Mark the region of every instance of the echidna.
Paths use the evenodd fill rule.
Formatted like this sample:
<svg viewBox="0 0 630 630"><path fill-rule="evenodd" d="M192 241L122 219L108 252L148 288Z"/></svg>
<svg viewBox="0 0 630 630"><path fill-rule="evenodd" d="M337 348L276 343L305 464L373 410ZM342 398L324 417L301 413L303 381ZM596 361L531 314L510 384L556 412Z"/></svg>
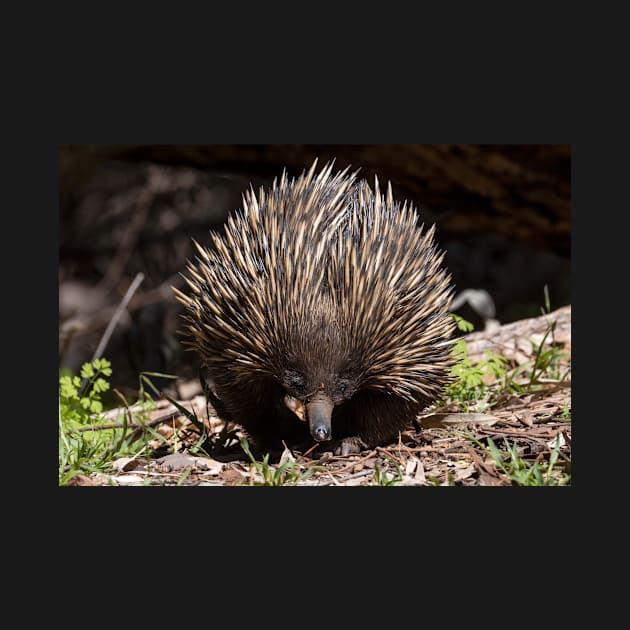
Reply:
<svg viewBox="0 0 630 630"><path fill-rule="evenodd" d="M308 172L289 181L285 172L270 190L247 191L243 198L243 208L229 217L223 235L212 234L213 250L196 245L200 256L187 266L189 295L175 289L177 298L185 307L185 343L198 351L213 384L212 401L222 419L240 424L259 447L266 448L309 441L309 433L316 441L343 440L371 447L394 439L423 409L440 395L453 363L450 347L454 323L448 312L453 288L433 240L434 227L425 232L412 205L394 201L390 184L383 196L376 177L374 192L366 181L355 181L357 173L348 174L349 168L332 175L333 161L315 175L317 159ZM299 408L305 410L307 422L301 422Z"/></svg>

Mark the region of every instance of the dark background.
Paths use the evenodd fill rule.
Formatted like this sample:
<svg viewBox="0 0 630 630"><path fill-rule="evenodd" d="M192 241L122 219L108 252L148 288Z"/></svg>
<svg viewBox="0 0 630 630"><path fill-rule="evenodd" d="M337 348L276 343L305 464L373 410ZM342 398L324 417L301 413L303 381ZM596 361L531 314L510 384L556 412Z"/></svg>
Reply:
<svg viewBox="0 0 630 630"><path fill-rule="evenodd" d="M290 176L296 176L318 157L320 166L332 158L340 170L350 164L372 183L376 174L383 187L390 180L395 198L412 200L426 224L436 223L436 241L446 252L445 260L458 292L468 289L485 289L493 299L497 319L503 323L540 314L544 301L544 286L548 286L552 309L570 303L571 227L571 149L569 145L239 145L62 145L59 150L59 332L59 365L77 371L83 362L89 361L114 311L136 274L141 271L145 277L103 354L114 363L113 385L135 388L141 370L166 372L188 377L195 375L195 356L183 352L176 333L180 311L169 285L182 286L179 274L192 254L191 238L209 245L208 230L220 227L228 212L240 206L242 192L249 186L269 185L286 168ZM456 311L481 328L484 321L466 305Z"/></svg>

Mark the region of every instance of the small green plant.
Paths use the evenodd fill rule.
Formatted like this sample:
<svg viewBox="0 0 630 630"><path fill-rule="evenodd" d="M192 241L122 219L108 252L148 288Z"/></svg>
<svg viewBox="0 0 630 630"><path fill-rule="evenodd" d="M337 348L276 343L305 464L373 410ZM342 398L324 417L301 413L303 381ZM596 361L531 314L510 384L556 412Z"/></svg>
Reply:
<svg viewBox="0 0 630 630"><path fill-rule="evenodd" d="M568 374L570 370L567 369L565 373L561 375L560 368L560 360L570 355L560 351L553 336L556 324L555 320L554 322L550 322L540 344L530 341L535 352L535 355L531 364L531 368L523 370L528 379L523 389L526 392L530 392L535 391L541 387L545 380L562 381ZM548 349L544 350L544 345L549 333L552 337L551 344ZM530 366L526 364L526 368Z"/></svg>
<svg viewBox="0 0 630 630"><path fill-rule="evenodd" d="M548 321L544 334L539 344L529 338L534 355L531 361L522 364L506 375L504 385L507 391L518 393L530 393L540 390L545 383L552 382L562 382L570 372L570 368L566 369L564 373L561 372L561 360L571 355L562 351L555 338L556 321ZM540 308L543 315L551 313L551 304L547 285L544 285L544 296L545 306ZM544 348L548 338L550 338L547 349Z"/></svg>
<svg viewBox="0 0 630 630"><path fill-rule="evenodd" d="M469 356L467 342L463 339L459 339L454 343L451 351L457 360L456 364L451 368L451 375L456 378L445 390L444 399L439 403L458 403L465 413L473 409L479 412L484 410L489 404L490 392L486 382L491 375L492 380L500 379L507 371L505 357L487 350L485 354L486 358L474 363ZM455 320L458 329L465 333L474 331L474 325L457 314L451 313L451 317Z"/></svg>
<svg viewBox="0 0 630 630"><path fill-rule="evenodd" d="M252 454L247 439L241 436L240 441L241 447L250 459L251 465L262 478L262 482L256 482L252 485L267 486L295 486L298 482L306 479L318 470L314 467L302 471L295 460L289 460L280 465L275 467L269 463L269 453L265 454L261 462L256 461Z"/></svg>
<svg viewBox="0 0 630 630"><path fill-rule="evenodd" d="M565 352L561 352L559 345L556 343L554 334L556 325L556 321L550 321L547 326L544 334L539 344L529 338L534 354L532 360L524 363L517 367L506 375L504 381L504 388L508 391L519 394L530 393L540 390L546 383L563 381L571 371L569 367L561 374L561 360L571 355ZM544 348L549 335L551 339L547 349Z"/></svg>
<svg viewBox="0 0 630 630"><path fill-rule="evenodd" d="M108 390L110 386L104 377L108 377L112 375L111 364L107 359L97 359L94 361L83 365L79 376L64 375L59 378L60 390L60 412L63 419L67 422L75 422L79 424L87 424L91 414L100 414L103 410L103 405L101 401L101 394Z"/></svg>
<svg viewBox="0 0 630 630"><path fill-rule="evenodd" d="M185 481L188 476L189 476L191 472L191 467L186 467L188 468L185 468L181 475L179 477L176 484L178 486L183 486Z"/></svg>
<svg viewBox="0 0 630 630"><path fill-rule="evenodd" d="M474 329L474 325L469 321L458 315L454 313L450 313L450 315L454 320L456 324L458 329L463 332L466 333L472 332Z"/></svg>
<svg viewBox="0 0 630 630"><path fill-rule="evenodd" d="M466 342L460 339L454 344L452 352L458 360L451 370L451 374L457 379L446 388L445 396L447 401L456 402L461 404L465 413L473 408L480 412L480 403L487 403L489 396L488 387L485 381L489 374L496 380L505 375L507 371L505 357L487 350L485 353L486 357L474 364L469 356Z"/></svg>
<svg viewBox="0 0 630 630"><path fill-rule="evenodd" d="M402 481L402 473L400 467L390 459L386 458L392 463L396 469L396 473L395 475L387 471L381 471L379 468L378 463L375 464L374 473L374 478L377 486L394 486L398 484Z"/></svg>
<svg viewBox="0 0 630 630"><path fill-rule="evenodd" d="M111 363L106 359L102 358L83 365L79 376L64 374L59 379L59 485L65 485L76 475L80 473L105 472L109 470L113 461L118 458L137 455L148 446L146 440L132 439L129 427L129 410L124 410L122 423L108 423L102 416L103 410L102 395L110 389L110 384L106 379L112 375ZM146 433L152 437L162 437L147 426ZM141 422L142 413L135 413L134 421ZM145 400L144 409L150 409L149 401Z"/></svg>
<svg viewBox="0 0 630 630"><path fill-rule="evenodd" d="M548 464L543 464L538 462L528 463L519 456L517 447L504 439L507 459L492 439L487 437L487 447L468 432L466 437L491 456L499 469L515 484L521 486L559 486L570 485L571 475L560 470L556 466L560 453L560 437L558 436L553 450L550 455Z"/></svg>
<svg viewBox="0 0 630 630"><path fill-rule="evenodd" d="M480 413L492 405L502 392L525 394L540 390L548 382L560 382L566 378L570 372L570 367L561 372L561 361L570 355L561 351L555 340L556 321L549 321L540 343L531 340L533 355L532 359L512 369L508 369L508 361L503 355L487 350L483 359L473 364L469 356L466 342L462 338L454 343L452 351L457 360L451 371L456 380L445 390L444 402L454 402L460 404L464 412L473 410ZM459 316L451 314L457 324L458 329L466 333L473 331L473 325ZM551 313L551 308L548 289L544 286L545 306L541 309L543 314ZM490 386L485 384L491 382Z"/></svg>

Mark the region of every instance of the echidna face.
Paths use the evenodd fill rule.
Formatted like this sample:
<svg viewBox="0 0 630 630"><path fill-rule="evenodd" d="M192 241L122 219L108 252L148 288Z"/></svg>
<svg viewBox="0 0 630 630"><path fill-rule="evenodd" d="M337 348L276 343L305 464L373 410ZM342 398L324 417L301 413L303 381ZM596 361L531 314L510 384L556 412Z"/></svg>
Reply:
<svg viewBox="0 0 630 630"><path fill-rule="evenodd" d="M301 368L287 368L284 373L281 383L287 394L300 401L305 403L317 392L325 392L335 406L348 400L355 394L359 387L358 375L346 368L329 370Z"/></svg>
<svg viewBox="0 0 630 630"><path fill-rule="evenodd" d="M297 320L284 341L286 352L278 379L288 394L306 403L317 393L325 394L333 405L338 405L352 397L360 386L359 367L362 363L360 358L353 349L353 342L349 336L347 328L341 320L338 308L324 293L311 310Z"/></svg>
<svg viewBox="0 0 630 630"><path fill-rule="evenodd" d="M285 403L300 419L308 422L312 437L318 441L330 440L333 432L331 421L334 407L350 399L360 387L359 375L349 362L335 357L334 348L317 345L304 355L309 361L293 359L283 373L280 381L285 391Z"/></svg>

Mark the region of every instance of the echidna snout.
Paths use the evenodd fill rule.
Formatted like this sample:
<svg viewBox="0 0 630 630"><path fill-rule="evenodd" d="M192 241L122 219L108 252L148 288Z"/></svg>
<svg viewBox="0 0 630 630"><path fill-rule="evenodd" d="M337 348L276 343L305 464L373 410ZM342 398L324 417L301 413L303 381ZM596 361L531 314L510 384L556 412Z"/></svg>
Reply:
<svg viewBox="0 0 630 630"><path fill-rule="evenodd" d="M332 419L333 403L331 399L324 392L320 391L311 398L306 404L306 408L310 432L313 439L319 442L330 440L332 436L331 419Z"/></svg>

